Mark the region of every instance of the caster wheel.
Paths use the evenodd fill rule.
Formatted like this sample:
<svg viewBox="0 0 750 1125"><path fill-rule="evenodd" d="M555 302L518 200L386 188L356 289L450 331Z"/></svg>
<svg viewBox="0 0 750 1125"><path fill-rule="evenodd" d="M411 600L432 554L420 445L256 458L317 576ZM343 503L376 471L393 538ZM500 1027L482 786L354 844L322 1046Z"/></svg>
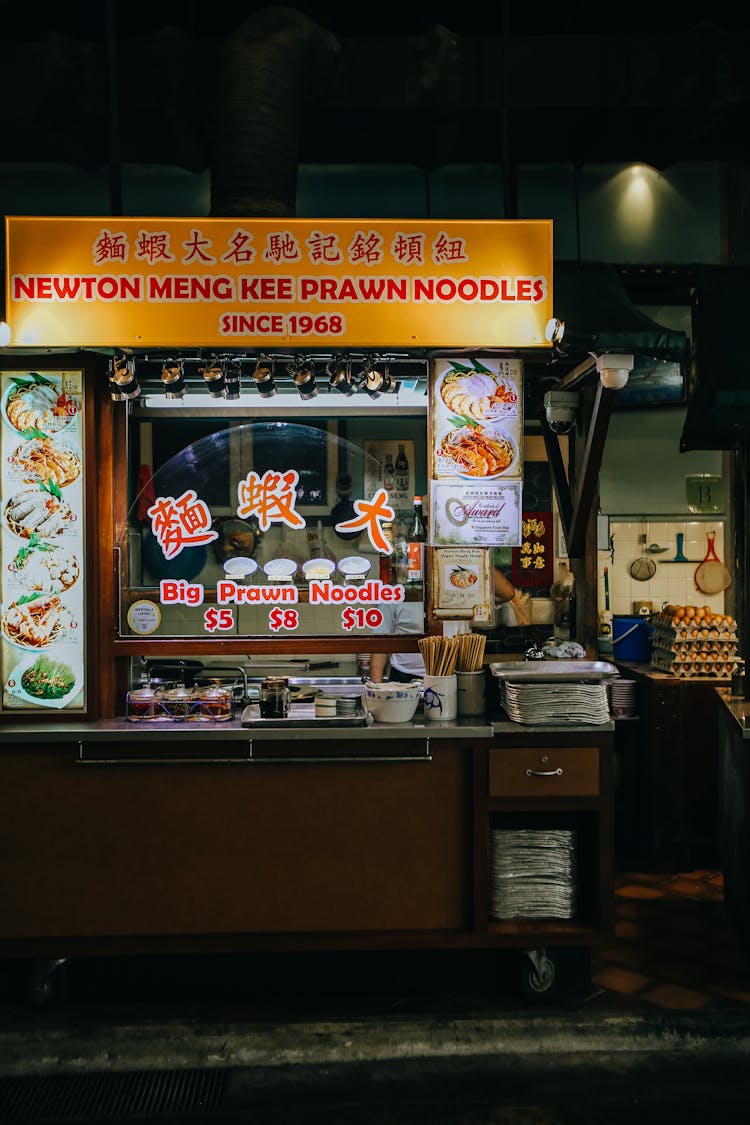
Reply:
<svg viewBox="0 0 750 1125"><path fill-rule="evenodd" d="M538 999L548 993L554 984L556 976L556 970L554 962L545 950L533 950L524 956L520 972L520 984L523 995L530 999Z"/></svg>
<svg viewBox="0 0 750 1125"><path fill-rule="evenodd" d="M68 987L66 960L62 959L49 961L44 959L38 959L35 963L26 983L26 994L29 1001L36 1007L45 1007L63 1003L67 997Z"/></svg>

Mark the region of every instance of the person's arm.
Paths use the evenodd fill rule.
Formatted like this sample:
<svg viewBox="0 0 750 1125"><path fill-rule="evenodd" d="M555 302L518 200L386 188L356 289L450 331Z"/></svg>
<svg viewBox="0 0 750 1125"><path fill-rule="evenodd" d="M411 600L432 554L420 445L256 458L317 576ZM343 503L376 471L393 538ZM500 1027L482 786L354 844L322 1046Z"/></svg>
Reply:
<svg viewBox="0 0 750 1125"><path fill-rule="evenodd" d="M493 569L493 578L494 594L496 602L505 603L513 600L515 596L516 592L515 588L499 568L496 565Z"/></svg>
<svg viewBox="0 0 750 1125"><path fill-rule="evenodd" d="M375 683L382 683L388 656L386 652L374 652L370 654L370 679Z"/></svg>

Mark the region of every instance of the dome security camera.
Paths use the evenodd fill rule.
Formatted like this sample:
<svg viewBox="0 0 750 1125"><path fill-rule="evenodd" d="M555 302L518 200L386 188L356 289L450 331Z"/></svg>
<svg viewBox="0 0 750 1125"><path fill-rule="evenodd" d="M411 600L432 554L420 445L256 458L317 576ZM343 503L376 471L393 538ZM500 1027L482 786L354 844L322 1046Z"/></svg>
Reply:
<svg viewBox="0 0 750 1125"><path fill-rule="evenodd" d="M576 392L550 390L545 393L544 400L545 416L550 429L557 434L564 434L570 432L575 426L579 397Z"/></svg>

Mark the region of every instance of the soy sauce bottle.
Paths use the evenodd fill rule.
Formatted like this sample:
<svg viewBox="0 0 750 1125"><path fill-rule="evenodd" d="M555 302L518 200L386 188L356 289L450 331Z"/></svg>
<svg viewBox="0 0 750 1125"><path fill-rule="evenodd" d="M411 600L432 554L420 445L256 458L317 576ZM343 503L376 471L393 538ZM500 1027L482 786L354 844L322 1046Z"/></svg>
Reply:
<svg viewBox="0 0 750 1125"><path fill-rule="evenodd" d="M422 582L424 575L424 548L427 538L427 531L423 511L423 502L421 496L415 496L413 502L414 509L409 533L408 552L409 559L408 564L408 581L413 584Z"/></svg>

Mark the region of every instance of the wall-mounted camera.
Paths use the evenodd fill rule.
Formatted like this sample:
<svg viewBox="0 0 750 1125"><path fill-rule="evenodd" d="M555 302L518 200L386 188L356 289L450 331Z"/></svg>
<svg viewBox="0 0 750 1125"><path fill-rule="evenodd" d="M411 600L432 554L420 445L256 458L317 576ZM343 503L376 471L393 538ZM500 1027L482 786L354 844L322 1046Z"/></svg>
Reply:
<svg viewBox="0 0 750 1125"><path fill-rule="evenodd" d="M578 394L573 391L560 391L550 390L545 393L544 400L545 416L550 429L557 434L565 434L574 429L579 400Z"/></svg>

